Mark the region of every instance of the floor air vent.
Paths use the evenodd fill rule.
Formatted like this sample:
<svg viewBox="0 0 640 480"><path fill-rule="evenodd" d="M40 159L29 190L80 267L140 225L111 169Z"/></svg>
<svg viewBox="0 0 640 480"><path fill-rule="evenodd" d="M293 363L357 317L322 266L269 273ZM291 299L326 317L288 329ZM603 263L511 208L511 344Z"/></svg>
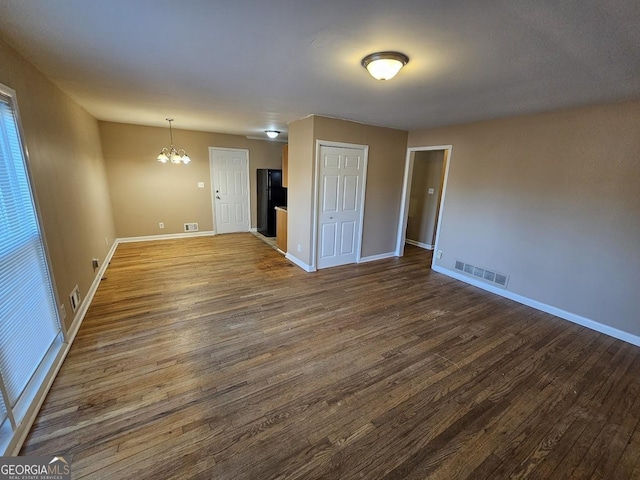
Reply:
<svg viewBox="0 0 640 480"><path fill-rule="evenodd" d="M474 277L487 283L490 283L501 287L506 288L508 281L508 276L503 274L462 262L463 261L455 260L455 269L468 275L469 276Z"/></svg>

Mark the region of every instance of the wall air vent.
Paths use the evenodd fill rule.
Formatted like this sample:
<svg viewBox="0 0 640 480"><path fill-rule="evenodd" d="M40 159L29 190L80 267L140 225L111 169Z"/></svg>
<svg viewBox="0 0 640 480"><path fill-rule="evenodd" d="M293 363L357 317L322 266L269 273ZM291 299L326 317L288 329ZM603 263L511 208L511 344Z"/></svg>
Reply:
<svg viewBox="0 0 640 480"><path fill-rule="evenodd" d="M495 279L495 283L500 285L506 288L507 280L508 279L506 275L498 274L496 274Z"/></svg>
<svg viewBox="0 0 640 480"><path fill-rule="evenodd" d="M479 267L457 260L456 259L454 268L468 276L473 277L486 283L489 283L503 288L507 288L508 279L508 275L503 274Z"/></svg>
<svg viewBox="0 0 640 480"><path fill-rule="evenodd" d="M81 301L79 287L77 284L72 291L69 297L71 306L72 308L72 312L76 312L79 305Z"/></svg>
<svg viewBox="0 0 640 480"><path fill-rule="evenodd" d="M198 231L198 223L185 223L184 226L184 231L187 232Z"/></svg>

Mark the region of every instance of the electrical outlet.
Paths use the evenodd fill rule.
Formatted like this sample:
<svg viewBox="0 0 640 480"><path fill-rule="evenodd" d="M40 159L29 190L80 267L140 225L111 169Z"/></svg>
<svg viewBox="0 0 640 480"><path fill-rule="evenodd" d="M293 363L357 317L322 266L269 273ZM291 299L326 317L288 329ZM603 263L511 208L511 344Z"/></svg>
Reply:
<svg viewBox="0 0 640 480"><path fill-rule="evenodd" d="M92 263L93 271L95 272L99 267L99 258L94 258L93 260L92 258Z"/></svg>
<svg viewBox="0 0 640 480"><path fill-rule="evenodd" d="M165 227L163 222L159 222L159 227L160 229L164 229Z"/></svg>
<svg viewBox="0 0 640 480"><path fill-rule="evenodd" d="M199 187L197 188L203 188L205 187L205 183L203 182L198 182L197 186Z"/></svg>
<svg viewBox="0 0 640 480"><path fill-rule="evenodd" d="M64 320L66 317L66 310L64 304L60 304L59 309L60 320Z"/></svg>
<svg viewBox="0 0 640 480"><path fill-rule="evenodd" d="M184 226L184 230L185 232L198 231L198 223L185 223Z"/></svg>
<svg viewBox="0 0 640 480"><path fill-rule="evenodd" d="M297 244L297 251L300 252L301 252L302 248L301 249L301 244Z"/></svg>
<svg viewBox="0 0 640 480"><path fill-rule="evenodd" d="M107 245L109 245L108 241L108 237L105 237L105 245L109 246Z"/></svg>
<svg viewBox="0 0 640 480"><path fill-rule="evenodd" d="M437 259L441 259L442 257L443 252L440 250L438 250L436 256Z"/></svg>

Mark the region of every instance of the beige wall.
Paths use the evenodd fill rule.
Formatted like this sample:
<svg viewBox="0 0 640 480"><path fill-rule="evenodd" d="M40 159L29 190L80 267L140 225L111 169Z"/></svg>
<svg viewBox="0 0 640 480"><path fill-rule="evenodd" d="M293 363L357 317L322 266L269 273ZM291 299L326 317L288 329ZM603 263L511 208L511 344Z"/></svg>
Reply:
<svg viewBox="0 0 640 480"><path fill-rule="evenodd" d="M287 252L305 263L310 265L311 239L311 220L310 213L313 207L313 174L315 149L313 135L315 116L310 116L289 124L288 179Z"/></svg>
<svg viewBox="0 0 640 480"><path fill-rule="evenodd" d="M0 39L0 82L16 90L24 137L28 149L32 179L39 205L60 303L64 303L67 313L65 322L68 326L73 318L68 296L77 283L84 298L94 278L92 258L104 259L115 238L115 232L97 121Z"/></svg>
<svg viewBox="0 0 640 480"><path fill-rule="evenodd" d="M409 146L453 145L438 248L444 252L438 266L453 270L455 259L510 274L508 290L528 298L636 335L640 335L640 297L637 292L640 281L640 189L640 102L626 102L559 112L412 132L409 136Z"/></svg>
<svg viewBox="0 0 640 480"><path fill-rule="evenodd" d="M406 153L408 132L405 131L324 117L316 117L314 132L314 139L369 145L362 247L362 257L384 254L395 251L396 245L397 227L401 197L404 164Z"/></svg>
<svg viewBox="0 0 640 480"><path fill-rule="evenodd" d="M362 257L389 253L395 250L398 219L402 187L404 159L406 154L407 132L398 130L319 116L314 116L289 124L289 166L290 170L289 189L289 229L288 252L307 264L311 266L311 236L313 217L312 194L313 196L315 147L316 140L322 140L364 145L369 146L362 248ZM302 252L296 251L299 243L302 247Z"/></svg>
<svg viewBox="0 0 640 480"><path fill-rule="evenodd" d="M418 151L414 153L414 158L407 225L406 238L427 245L432 245L435 227L441 183L444 154L444 150ZM433 189L433 193L429 193L429 188Z"/></svg>
<svg viewBox="0 0 640 480"><path fill-rule="evenodd" d="M108 122L99 123L112 200L117 236L122 238L129 237L180 233L184 232L184 223L198 222L200 231L214 231L209 160L209 147L249 149L251 225L256 228L256 169L261 168L282 168L282 143L247 139L242 136L173 129L174 144L178 148L184 148L192 160L189 165L162 164L155 159L161 148L169 145L169 129ZM206 188L198 188L198 182L204 182ZM158 228L161 221L166 225L164 229Z"/></svg>

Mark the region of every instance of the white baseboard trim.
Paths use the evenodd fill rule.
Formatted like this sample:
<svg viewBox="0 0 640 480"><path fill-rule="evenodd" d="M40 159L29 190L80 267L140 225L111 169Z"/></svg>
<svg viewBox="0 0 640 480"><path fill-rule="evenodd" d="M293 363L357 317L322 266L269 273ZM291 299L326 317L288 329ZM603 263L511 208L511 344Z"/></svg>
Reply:
<svg viewBox="0 0 640 480"><path fill-rule="evenodd" d="M425 249L429 250L433 250L433 245L424 243L406 238L405 241L408 244Z"/></svg>
<svg viewBox="0 0 640 480"><path fill-rule="evenodd" d="M309 273L314 272L317 270L308 265L292 255L286 252L285 257L285 258L293 263L297 266Z"/></svg>
<svg viewBox="0 0 640 480"><path fill-rule="evenodd" d="M198 232L179 233L173 234L152 235L148 236L127 237L115 239L117 243L126 243L148 241L176 239L191 237L211 236L216 235L214 231L200 231Z"/></svg>
<svg viewBox="0 0 640 480"><path fill-rule="evenodd" d="M253 232L257 232L257 228L252 228L251 227L250 232L255 233Z"/></svg>
<svg viewBox="0 0 640 480"><path fill-rule="evenodd" d="M358 263L363 263L380 260L395 257L397 256L395 251L393 252L389 252L381 254L364 257L361 257Z"/></svg>
<svg viewBox="0 0 640 480"><path fill-rule="evenodd" d="M67 332L67 338L69 345L73 342L83 320L103 277L114 254L120 242L120 239L116 239L113 244L102 263L90 287L82 301L78 310Z"/></svg>
<svg viewBox="0 0 640 480"><path fill-rule="evenodd" d="M482 289L536 309L548 313L598 332L599 332L640 347L640 336L635 335L564 310L523 296L510 291L498 288L434 264L431 269L450 277L475 286Z"/></svg>
<svg viewBox="0 0 640 480"><path fill-rule="evenodd" d="M5 453L14 456L18 455L27 436L58 373L70 349L82 323L111 259L116 251L119 242L116 238L96 274L88 291L82 300L71 324L67 331L66 339L51 368L36 395L34 404L32 404L23 420L16 431L15 435Z"/></svg>

